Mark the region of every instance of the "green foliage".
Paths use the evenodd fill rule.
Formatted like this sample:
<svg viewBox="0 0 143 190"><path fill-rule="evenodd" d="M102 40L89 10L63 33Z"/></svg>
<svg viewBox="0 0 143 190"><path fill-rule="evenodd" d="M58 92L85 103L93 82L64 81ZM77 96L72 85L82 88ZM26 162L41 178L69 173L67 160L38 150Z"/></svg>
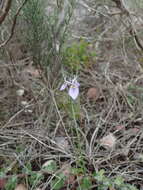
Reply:
<svg viewBox="0 0 143 190"><path fill-rule="evenodd" d="M15 188L17 184L17 176L12 176L12 177L8 179L8 181L5 186L5 190L10 190L15 189Z"/></svg>
<svg viewBox="0 0 143 190"><path fill-rule="evenodd" d="M24 31L25 36L24 37L24 41L26 38L26 46L30 55L32 56L34 64L43 71L42 74L46 76L48 75L49 78L53 77L54 73L59 72L60 65L60 61L57 61L57 58L61 56L60 55L56 48L57 42L59 37L57 35L56 30L57 32L56 26L57 28L58 18L59 12L57 7L56 7L51 11L50 15L46 15L46 9L49 5L48 6L49 1L45 2L44 0L29 0L23 10L23 16L24 22L26 27L24 27ZM60 47L62 43L60 41Z"/></svg>
<svg viewBox="0 0 143 190"><path fill-rule="evenodd" d="M90 51L88 51L89 43L83 40L82 40L78 42L76 42L74 43L64 49L64 59L63 63L67 68L68 69L74 73L82 69L82 68L90 66L90 62L93 60L91 59L97 55L94 52Z"/></svg>
<svg viewBox="0 0 143 190"><path fill-rule="evenodd" d="M93 181L93 179L96 179L96 183L98 188L98 190L104 190L110 188L114 188L118 190L127 190L125 189L132 190L137 190L135 186L125 183L122 177L118 177L114 179L112 179L108 178L104 175L103 170L101 170L95 174L94 174L88 176L84 176L86 175L82 174L83 176L82 177L79 181L79 187L78 185L77 190L85 190L92 189ZM67 179L66 177L63 173L59 173L51 182L51 188L54 190L59 190L65 186L66 179ZM72 172L73 174L78 176L80 173L80 178L81 176L81 172L84 172L80 169L82 168L72 168Z"/></svg>
<svg viewBox="0 0 143 190"><path fill-rule="evenodd" d="M25 148L24 145L21 144L16 146L16 152L18 153L22 153L20 152L24 151Z"/></svg>
<svg viewBox="0 0 143 190"><path fill-rule="evenodd" d="M116 176L118 177L111 179L113 178L109 178L105 176L105 172L104 170L100 170L100 171L93 174L94 177L97 181L98 186L98 190L104 190L109 188L110 187L114 188L118 190L127 190L125 189L132 190L137 190L137 188L132 185L129 184L124 182L124 179L120 176Z"/></svg>
<svg viewBox="0 0 143 190"><path fill-rule="evenodd" d="M51 175L50 185L52 190L59 190L63 188L67 183L69 177L74 175L76 180L77 178L79 186L78 184L77 189L78 190L88 190L92 189L92 186L96 184L98 190L103 190L112 188L118 190L137 190L137 188L133 185L129 184L124 181L123 177L119 176L118 176L114 178L108 177L105 174L105 170L102 169L97 172L91 173L87 170L85 163L82 163L78 161L77 164L80 164L75 167L73 167L69 168L69 171L67 175L64 170L61 170L57 171L57 165L55 161L51 160L47 166L48 167L42 167L41 170L37 171L32 171L32 168L30 163L28 163L26 167L22 170L22 173L25 174L27 181L28 185L32 188L31 189L35 188L41 183L44 178L44 171L45 173L47 168L47 172ZM15 188L18 182L18 178L16 175L12 175L12 177L8 179L8 180L5 186L5 190L10 190ZM0 172L0 178L5 178L7 169L1 169Z"/></svg>
<svg viewBox="0 0 143 190"><path fill-rule="evenodd" d="M32 170L32 167L30 162L25 165L27 166L22 169L22 172L26 174L30 174Z"/></svg>
<svg viewBox="0 0 143 190"><path fill-rule="evenodd" d="M0 178L6 177L5 176L5 170L6 169L2 168L0 170Z"/></svg>
<svg viewBox="0 0 143 190"><path fill-rule="evenodd" d="M76 101L76 102L70 98L66 91L65 94L63 91L60 96L60 97L57 98L58 106L61 110L65 111L65 113L67 113L69 117L69 118L74 119L79 119L80 117L81 108L80 103L80 98L78 97Z"/></svg>
<svg viewBox="0 0 143 190"><path fill-rule="evenodd" d="M32 171L32 167L30 163L28 163L24 169L23 167L23 173L24 173L28 176L27 179L27 180L29 184L32 188L36 187L43 178L44 177L42 173L40 172L38 172Z"/></svg>
<svg viewBox="0 0 143 190"><path fill-rule="evenodd" d="M70 168L71 174L77 177L77 180L79 177L79 185L77 188L77 190L87 190L92 189L92 185L95 185L96 182L98 190L104 190L109 188L113 188L117 190L127 190L125 189L132 190L138 190L134 186L124 182L124 179L120 176L115 177L117 178L110 178L105 176L105 172L103 169L97 172L91 174L88 173L87 169L84 169L85 166L82 167L80 164L80 167L75 168L75 167ZM56 175L53 180L52 178L51 184L51 188L54 190L58 190L62 189L65 185L66 184L67 176L63 175L65 174L61 172L57 174Z"/></svg>
<svg viewBox="0 0 143 190"><path fill-rule="evenodd" d="M36 187L39 183L44 177L42 173L36 172L30 172L30 177L29 175L28 180L29 184L33 187L32 188Z"/></svg>
<svg viewBox="0 0 143 190"><path fill-rule="evenodd" d="M124 181L122 177L120 176L119 176L115 178L114 183L115 185L119 187L124 184Z"/></svg>
<svg viewBox="0 0 143 190"><path fill-rule="evenodd" d="M26 39L27 43L28 50L29 50L33 57L34 62L35 64L39 64L41 59L42 59L42 44L47 37L47 33L46 35L48 29L46 24L45 23L45 17L43 4L43 0L39 1L40 0L29 0L25 6L23 10L23 16L22 14L24 21L23 21L27 27L23 28L25 31L24 35L25 33L24 39Z"/></svg>
<svg viewBox="0 0 143 190"><path fill-rule="evenodd" d="M90 177L83 177L78 188L76 189L79 190L87 190L91 189L92 183Z"/></svg>
<svg viewBox="0 0 143 190"><path fill-rule="evenodd" d="M53 160L49 160L51 161L47 161L49 162L45 164L47 165L43 165L42 168L43 170L47 172L52 174L53 173L57 170L57 165L55 161Z"/></svg>
<svg viewBox="0 0 143 190"><path fill-rule="evenodd" d="M73 175L78 175L76 176L80 175L84 175L88 173L88 171L85 164L86 164L86 163L83 158L84 157L81 157L76 161L77 167L75 167L71 168L71 171Z"/></svg>
<svg viewBox="0 0 143 190"><path fill-rule="evenodd" d="M68 3L66 9L68 10L64 10L64 12L65 16L63 17L62 13L62 9L59 7L62 7L62 0L59 6L53 5L55 6L51 6L50 2L43 0L29 0L25 6L23 10L22 18L25 27L23 27L23 37L24 43L26 38L26 46L28 51L33 58L33 61L35 65L39 67L43 70L43 74L50 75L58 75L56 74L60 71L61 63L61 48L64 43L66 36L66 31L68 28L68 24L71 17L72 11L72 7L70 3ZM60 20L63 18L65 20Z"/></svg>
<svg viewBox="0 0 143 190"><path fill-rule="evenodd" d="M77 175L85 174L84 173L84 169L80 167L81 168L72 168L71 170L72 174Z"/></svg>
<svg viewBox="0 0 143 190"><path fill-rule="evenodd" d="M61 174L56 175L55 180L54 178L51 182L51 187L53 190L57 190L61 189L64 185L66 178L66 177L63 173L59 173Z"/></svg>
<svg viewBox="0 0 143 190"><path fill-rule="evenodd" d="M97 173L94 174L95 179L99 182L100 182L104 181L105 177L105 174L104 176L105 171L103 169L101 170Z"/></svg>

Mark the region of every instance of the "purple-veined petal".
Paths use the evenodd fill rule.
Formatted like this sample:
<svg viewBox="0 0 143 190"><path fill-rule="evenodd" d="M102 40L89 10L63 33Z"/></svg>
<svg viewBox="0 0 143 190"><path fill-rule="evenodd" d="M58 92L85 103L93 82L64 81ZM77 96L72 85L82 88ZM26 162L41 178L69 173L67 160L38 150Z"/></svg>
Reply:
<svg viewBox="0 0 143 190"><path fill-rule="evenodd" d="M76 77L75 79L72 80L72 84L77 87L81 86L80 85L77 81Z"/></svg>
<svg viewBox="0 0 143 190"><path fill-rule="evenodd" d="M74 84L77 88L78 87L81 85L76 81L75 80Z"/></svg>
<svg viewBox="0 0 143 190"><path fill-rule="evenodd" d="M64 82L61 87L60 90L61 91L65 90L65 87L66 89L68 84L65 82Z"/></svg>
<svg viewBox="0 0 143 190"><path fill-rule="evenodd" d="M78 96L79 94L79 88L77 87L72 87L72 85L69 89L69 93L68 91L69 96L73 97L71 98L75 100Z"/></svg>

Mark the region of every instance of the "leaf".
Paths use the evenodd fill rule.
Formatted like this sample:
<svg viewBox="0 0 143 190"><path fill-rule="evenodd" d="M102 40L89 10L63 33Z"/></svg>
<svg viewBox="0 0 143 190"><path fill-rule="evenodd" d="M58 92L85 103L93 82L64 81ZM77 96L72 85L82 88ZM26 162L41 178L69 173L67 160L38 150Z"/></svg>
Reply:
<svg viewBox="0 0 143 190"><path fill-rule="evenodd" d="M58 175L57 175L55 179L53 180L52 180L51 184L51 188L54 190L58 190L63 187L64 187L65 181L65 177L62 173Z"/></svg>
<svg viewBox="0 0 143 190"><path fill-rule="evenodd" d="M57 169L57 165L55 161L53 160L49 160L47 161L42 165L42 169L43 169L47 172L51 174L52 173L54 173Z"/></svg>
<svg viewBox="0 0 143 190"><path fill-rule="evenodd" d="M90 189L92 185L90 177L84 177L81 181L80 187L78 187L78 189L77 190L83 189L81 190L86 190Z"/></svg>
<svg viewBox="0 0 143 190"><path fill-rule="evenodd" d="M30 174L31 176L32 171L32 167L30 162L25 165L27 166L22 169L23 174L24 173L25 173L29 175Z"/></svg>
<svg viewBox="0 0 143 190"><path fill-rule="evenodd" d="M103 169L100 170L100 171L94 174L94 178L99 182L103 182L104 178L105 180L104 172L105 174L105 170Z"/></svg>
<svg viewBox="0 0 143 190"><path fill-rule="evenodd" d="M7 190L11 190L15 188L17 184L17 176L14 176L8 180L5 186L5 189ZM18 190L17 188L16 190Z"/></svg>
<svg viewBox="0 0 143 190"><path fill-rule="evenodd" d="M110 134L104 137L100 140L101 145L103 146L107 146L109 148L113 148L114 147L116 143L116 139L114 135L111 133Z"/></svg>
<svg viewBox="0 0 143 190"><path fill-rule="evenodd" d="M31 184L33 188L33 185L35 187L44 177L42 173L38 173L38 172L31 171L31 174L28 179L30 186Z"/></svg>
<svg viewBox="0 0 143 190"><path fill-rule="evenodd" d="M116 178L114 182L114 184L118 186L119 188L122 184L123 186L124 181L122 177L120 176L116 177Z"/></svg>

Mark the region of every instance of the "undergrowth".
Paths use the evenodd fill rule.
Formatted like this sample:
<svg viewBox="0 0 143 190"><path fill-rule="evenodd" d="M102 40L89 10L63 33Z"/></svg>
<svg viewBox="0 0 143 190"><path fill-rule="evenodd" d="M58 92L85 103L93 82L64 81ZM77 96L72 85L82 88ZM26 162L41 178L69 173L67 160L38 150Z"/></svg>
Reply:
<svg viewBox="0 0 143 190"><path fill-rule="evenodd" d="M11 174L10 176L6 175L6 170L8 169L1 169L0 173L0 177L3 178L8 178L8 180L6 184L5 189L8 190L14 189L19 181L24 183L28 183L30 189L34 189L35 187L40 186L39 187L44 184L44 178L45 174L50 179L47 185L51 189L55 190L59 190L67 186L70 189L76 188L78 190L86 190L96 188L99 190L111 189L124 190L137 190L137 188L133 185L129 184L125 182L124 181L123 177L119 176L110 178L105 175L105 171L103 169L99 171L95 172L92 173L88 171L86 167L85 168L80 166L75 168L76 167L72 167L68 166L62 168L62 171L58 170L58 166L54 160L49 160L46 165L41 168L41 170L37 171L32 171L32 168L30 164L27 164L22 170L20 175Z"/></svg>

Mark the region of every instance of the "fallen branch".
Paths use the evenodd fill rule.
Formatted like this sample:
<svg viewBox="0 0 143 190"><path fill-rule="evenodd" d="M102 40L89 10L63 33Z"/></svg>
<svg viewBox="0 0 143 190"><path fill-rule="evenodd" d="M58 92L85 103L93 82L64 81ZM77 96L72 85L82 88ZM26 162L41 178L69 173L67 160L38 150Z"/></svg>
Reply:
<svg viewBox="0 0 143 190"><path fill-rule="evenodd" d="M17 12L14 17L12 26L10 35L7 40L6 40L2 43L0 44L0 48L4 47L10 40L12 37L14 33L15 28L18 16L19 15L21 10L28 0L25 0L22 5L18 8Z"/></svg>

